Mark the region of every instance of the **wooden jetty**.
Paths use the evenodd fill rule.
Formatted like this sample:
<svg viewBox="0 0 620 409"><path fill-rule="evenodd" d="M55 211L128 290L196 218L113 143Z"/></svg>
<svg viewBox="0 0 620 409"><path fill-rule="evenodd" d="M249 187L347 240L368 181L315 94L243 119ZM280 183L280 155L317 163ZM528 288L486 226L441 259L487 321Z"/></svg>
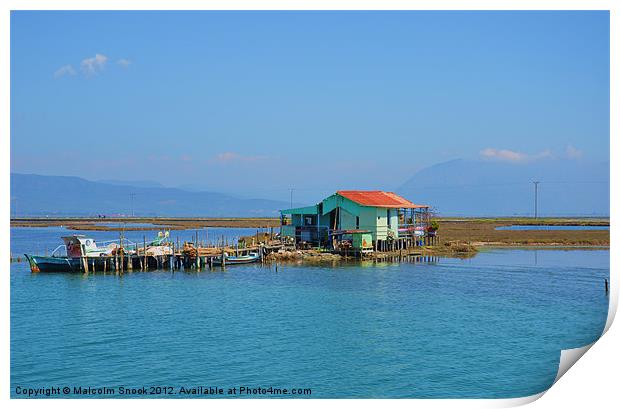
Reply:
<svg viewBox="0 0 620 409"><path fill-rule="evenodd" d="M159 237L148 243L145 236L142 243L127 243L121 234L119 243L102 246L84 235L75 235L63 238L65 245L59 247L49 256L26 255L32 272L113 273L122 274L126 272L157 270L199 270L216 266L226 267L228 257L233 264L233 259L246 256L248 261L266 263L290 257L281 253L295 253L329 254L346 259L353 258L392 261L406 261L417 260L424 255L419 246L431 243L432 237L421 237L419 242L415 237L386 241L384 245L368 247L366 239L357 247L354 240L352 246L340 245L336 247L307 249L289 238L274 237L274 233L246 237L239 240L233 245L223 238L213 245L198 240L198 230L191 241L186 241L181 244L177 237L176 244L169 236L169 232L159 233ZM68 252L66 256L59 255L56 251L64 246ZM361 234L360 239L366 237Z"/></svg>

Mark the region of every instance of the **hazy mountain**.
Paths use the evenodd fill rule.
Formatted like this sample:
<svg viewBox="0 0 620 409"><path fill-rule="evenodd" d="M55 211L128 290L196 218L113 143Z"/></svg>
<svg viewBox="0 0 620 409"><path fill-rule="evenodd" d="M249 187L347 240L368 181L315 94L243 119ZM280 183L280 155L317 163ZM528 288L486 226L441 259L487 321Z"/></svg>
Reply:
<svg viewBox="0 0 620 409"><path fill-rule="evenodd" d="M278 216L278 210L290 207L287 202L262 199L242 199L216 192L192 192L174 188L130 186L89 181L78 177L47 176L11 173L11 214L20 216L29 215L96 215L103 214L110 215L119 214L130 215L132 211L131 193L133 196L133 211L136 216L247 216Z"/></svg>
<svg viewBox="0 0 620 409"><path fill-rule="evenodd" d="M161 184L157 182L153 181L132 181L114 180L110 179L108 180L98 180L95 182L110 184L114 185L129 186L140 187L155 188L166 187Z"/></svg>
<svg viewBox="0 0 620 409"><path fill-rule="evenodd" d="M519 163L484 160L456 160L439 164L420 170L396 191L417 203L428 204L435 207L442 215L464 215L493 216L532 215L534 211L534 188L533 181L540 181L538 188L538 215L572 216L577 215L592 216L609 216L609 162L594 163L582 160L554 159L542 159L525 163Z"/></svg>

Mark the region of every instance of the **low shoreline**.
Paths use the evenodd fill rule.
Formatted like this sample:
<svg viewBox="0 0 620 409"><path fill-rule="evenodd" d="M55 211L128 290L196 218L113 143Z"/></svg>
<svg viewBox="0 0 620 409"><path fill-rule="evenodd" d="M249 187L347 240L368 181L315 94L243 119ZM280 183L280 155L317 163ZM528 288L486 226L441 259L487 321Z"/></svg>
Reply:
<svg viewBox="0 0 620 409"><path fill-rule="evenodd" d="M274 228L280 226L280 218L255 217L199 218L145 217L102 218L80 217L59 217L57 218L11 218L11 227L65 227L71 230L109 231L132 230L160 230L164 229L177 230L185 230L212 227L237 228ZM143 224L152 226L123 226L127 224L135 225Z"/></svg>
<svg viewBox="0 0 620 409"><path fill-rule="evenodd" d="M311 264L335 263L359 261L390 262L413 260L430 260L434 261L438 258L446 258L465 259L474 257L481 252L497 249L550 250L602 250L609 249L609 246L551 246L547 245L535 246L486 245L478 247L462 243L458 245L423 247L417 248L417 251L396 251L371 253L360 258L327 252L322 252L315 250L292 250L269 254L265 261L269 263L280 263Z"/></svg>
<svg viewBox="0 0 620 409"><path fill-rule="evenodd" d="M555 226L610 226L609 218L507 218L437 218L440 242L462 242L471 244L477 247L490 245L501 246L610 246L610 230L495 230L499 227L536 225ZM183 230L202 229L211 227L232 228L272 228L276 230L280 225L280 220L276 218L156 218L151 217L137 218L15 218L11 219L11 227L42 227L61 226L71 230L96 231L134 231Z"/></svg>

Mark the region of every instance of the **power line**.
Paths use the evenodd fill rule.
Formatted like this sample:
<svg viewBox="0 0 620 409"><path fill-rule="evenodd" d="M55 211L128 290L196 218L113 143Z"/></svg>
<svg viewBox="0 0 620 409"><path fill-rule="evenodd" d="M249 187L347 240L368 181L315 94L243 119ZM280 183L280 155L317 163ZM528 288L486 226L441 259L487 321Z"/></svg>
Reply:
<svg viewBox="0 0 620 409"><path fill-rule="evenodd" d="M534 214L534 218L537 219L538 211L538 183L539 185L540 181L533 181L532 183L534 184L535 192L535 200L534 198L535 203L534 210L535 208Z"/></svg>
<svg viewBox="0 0 620 409"><path fill-rule="evenodd" d="M478 187L495 187L524 186L524 187L530 184L532 182L529 181L525 182L515 182L493 183L465 184L459 185L437 184L422 186L409 187L402 189L396 189L403 191L425 190L440 189L454 189ZM608 181L552 181L545 181L545 185L554 184L609 184Z"/></svg>

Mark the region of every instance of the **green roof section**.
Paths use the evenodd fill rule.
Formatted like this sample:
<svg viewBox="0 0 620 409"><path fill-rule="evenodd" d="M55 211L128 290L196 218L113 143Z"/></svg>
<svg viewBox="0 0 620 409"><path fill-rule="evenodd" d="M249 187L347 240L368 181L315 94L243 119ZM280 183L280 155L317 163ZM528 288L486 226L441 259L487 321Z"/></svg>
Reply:
<svg viewBox="0 0 620 409"><path fill-rule="evenodd" d="M308 215L313 214L318 214L318 205L312 205L314 206L309 206L305 207L295 208L280 210L281 215L282 214L288 214L292 215L295 214L299 215L308 214Z"/></svg>

